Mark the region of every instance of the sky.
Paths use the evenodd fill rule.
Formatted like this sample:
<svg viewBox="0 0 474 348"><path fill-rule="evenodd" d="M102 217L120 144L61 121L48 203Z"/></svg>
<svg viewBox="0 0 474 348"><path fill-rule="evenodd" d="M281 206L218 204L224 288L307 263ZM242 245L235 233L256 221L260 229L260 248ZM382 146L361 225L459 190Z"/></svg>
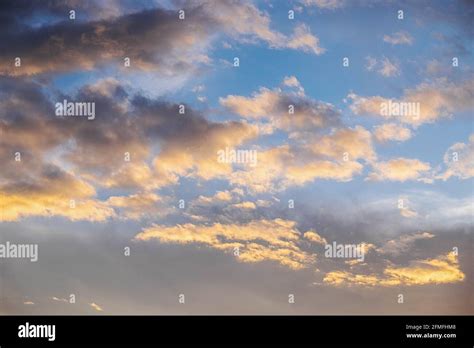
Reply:
<svg viewBox="0 0 474 348"><path fill-rule="evenodd" d="M0 16L0 245L37 245L38 260L0 256L0 314L336 314L473 314L474 120L474 6L470 1L293 0L288 2L239 0L95 1L55 0L44 3L24 0L1 2ZM364 257L344 254L339 257L326 253L333 244L358 248ZM57 110L64 100L74 107L70 115ZM94 106L94 114L83 114L76 105Z"/></svg>

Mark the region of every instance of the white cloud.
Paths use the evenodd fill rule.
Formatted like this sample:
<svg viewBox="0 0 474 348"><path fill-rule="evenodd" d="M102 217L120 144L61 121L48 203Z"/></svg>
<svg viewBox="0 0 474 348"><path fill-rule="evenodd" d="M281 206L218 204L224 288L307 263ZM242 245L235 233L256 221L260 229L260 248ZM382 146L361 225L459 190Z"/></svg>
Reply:
<svg viewBox="0 0 474 348"><path fill-rule="evenodd" d="M444 162L447 167L445 172L437 176L438 179L446 180L452 177L457 177L461 179L468 179L474 177L474 134L471 134L468 143L462 143L460 142L453 145L447 150L444 156Z"/></svg>
<svg viewBox="0 0 474 348"><path fill-rule="evenodd" d="M404 31L400 31L390 35L384 35L383 40L385 42L389 43L393 45L401 45L405 44L410 45L412 44L414 40L413 38L408 32Z"/></svg>
<svg viewBox="0 0 474 348"><path fill-rule="evenodd" d="M399 64L393 61L392 61L385 57L383 59L379 60L370 56L368 56L365 58L367 62L365 68L369 71L375 71L379 74L385 77L390 77L399 75L400 71Z"/></svg>
<svg viewBox="0 0 474 348"><path fill-rule="evenodd" d="M380 69L378 71L380 75L387 77L391 77L399 75L400 73L398 64L389 60L388 58L384 57L384 59L382 60Z"/></svg>
<svg viewBox="0 0 474 348"><path fill-rule="evenodd" d="M315 6L322 9L326 9L333 10L344 7L346 4L346 0L302 0L302 3L306 6Z"/></svg>
<svg viewBox="0 0 474 348"><path fill-rule="evenodd" d="M387 119L395 117L401 122L410 124L416 127L425 123L432 123L442 118L449 118L456 112L464 112L474 109L474 78L470 78L456 83L447 81L444 77L433 81L422 83L414 88L405 90L403 96L397 99L391 99L380 96L362 97L350 92L347 98L351 100L350 110L358 115L369 115ZM402 105L401 104L419 104L419 115L414 114L412 115L396 116L381 113L381 106L389 103Z"/></svg>

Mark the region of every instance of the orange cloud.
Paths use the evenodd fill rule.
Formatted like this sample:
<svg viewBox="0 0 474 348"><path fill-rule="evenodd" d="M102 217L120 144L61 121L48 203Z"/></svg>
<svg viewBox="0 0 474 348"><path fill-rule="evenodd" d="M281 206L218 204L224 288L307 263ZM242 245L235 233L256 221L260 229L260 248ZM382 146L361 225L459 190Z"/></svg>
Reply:
<svg viewBox="0 0 474 348"><path fill-rule="evenodd" d="M71 174L60 170L59 168L52 166L44 166L40 172L36 173L37 177L30 180L28 185L19 181L14 184L8 184L0 188L0 206L2 206L0 221L15 221L22 218L32 216L64 216L74 221L79 220L102 221L115 215L113 210L104 203L96 200L92 197L96 194L94 187L84 181L77 178ZM19 169L17 174L21 177Z"/></svg>
<svg viewBox="0 0 474 348"><path fill-rule="evenodd" d="M103 308L97 304L93 302L93 303L88 304L95 310L101 312L103 311Z"/></svg>
<svg viewBox="0 0 474 348"><path fill-rule="evenodd" d="M325 245L327 242L325 238L321 237L318 233L310 231L305 233L304 234L304 238L305 238L314 243L319 244Z"/></svg>
<svg viewBox="0 0 474 348"><path fill-rule="evenodd" d="M352 286L356 285L361 286L398 286L402 285L409 286L418 285L441 284L454 283L463 281L465 277L464 273L460 270L457 256L452 253L445 255L441 255L433 259L420 260L412 261L409 266L405 267L391 265L385 268L382 275L374 274L356 274L345 271L336 271L327 273L323 280L326 284L337 286Z"/></svg>
<svg viewBox="0 0 474 348"><path fill-rule="evenodd" d="M65 217L73 221L84 220L100 222L115 216L114 210L102 202L91 199L82 199L77 201L70 198L52 195L47 195L29 194L25 195L17 194L7 194L1 193L0 200L0 206L2 206L2 212L0 216L0 221L14 221L31 216L42 216L46 217L59 216ZM71 208L71 200L75 201Z"/></svg>
<svg viewBox="0 0 474 348"><path fill-rule="evenodd" d="M292 269L302 269L315 261L315 256L300 249L298 243L302 234L295 228L296 222L280 219L273 220L262 220L254 221L244 224L225 224L215 223L211 225L197 225L189 223L183 225L167 226L155 225L144 230L135 236L135 240L145 241L155 239L163 243L189 244L193 243L206 245L215 249L234 253L240 261L247 262L258 262L268 260L276 261ZM239 250L237 256L235 247Z"/></svg>

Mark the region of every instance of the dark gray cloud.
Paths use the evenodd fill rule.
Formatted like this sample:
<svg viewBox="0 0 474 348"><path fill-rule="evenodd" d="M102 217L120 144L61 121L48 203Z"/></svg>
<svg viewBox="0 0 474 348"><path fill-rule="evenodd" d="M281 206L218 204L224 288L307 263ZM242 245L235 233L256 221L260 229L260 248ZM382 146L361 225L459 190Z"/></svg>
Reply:
<svg viewBox="0 0 474 348"><path fill-rule="evenodd" d="M212 19L204 16L198 8L189 10L187 21L178 20L176 11L161 9L147 9L137 13L126 14L116 18L96 20L85 22L72 22L67 19L57 23L36 28L27 27L2 32L0 63L3 74L20 75L28 75L52 72L56 73L74 70L89 70L111 64L118 68L123 67L125 57L131 58L131 68L159 71L167 74L193 68L193 50L205 44L213 29ZM15 68L13 64L15 56L22 58L22 68Z"/></svg>

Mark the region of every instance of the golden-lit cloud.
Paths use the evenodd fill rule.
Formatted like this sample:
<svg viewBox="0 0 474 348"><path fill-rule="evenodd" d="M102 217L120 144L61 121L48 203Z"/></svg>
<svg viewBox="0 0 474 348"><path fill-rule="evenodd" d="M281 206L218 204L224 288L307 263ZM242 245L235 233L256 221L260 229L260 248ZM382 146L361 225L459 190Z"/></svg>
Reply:
<svg viewBox="0 0 474 348"><path fill-rule="evenodd" d="M0 221L13 221L32 216L41 216L45 217L60 216L65 217L73 221L85 220L90 221L100 222L115 216L114 210L102 202L91 199L79 200L71 203L71 200L63 197L31 194L32 195L9 195L1 193L0 204L2 207L2 212L0 215ZM70 207L73 203L74 207Z"/></svg>
<svg viewBox="0 0 474 348"><path fill-rule="evenodd" d="M93 302L89 304L95 311L102 312L103 310L103 308L99 305Z"/></svg>
<svg viewBox="0 0 474 348"><path fill-rule="evenodd" d="M363 166L358 160L369 162L375 161L376 157L372 144L372 135L362 127L346 128L340 124L340 112L332 105L314 100L306 96L303 88L295 76L286 76L283 81L281 86L272 90L263 88L249 97L231 95L220 99L221 104L238 115L251 120L266 120L276 129L282 129L290 132L289 136L296 144L286 144L258 152L258 165L254 168L233 172L230 177L230 182L235 185L248 187L255 192L274 191L277 186L280 190L295 185L303 185L316 179L322 179L342 181L350 181L354 176L362 172ZM319 130L327 134L317 134ZM299 147L298 142L305 143Z"/></svg>
<svg viewBox="0 0 474 348"><path fill-rule="evenodd" d="M335 286L381 286L385 287L394 286L410 286L419 285L442 284L461 282L465 279L465 274L460 270L457 256L453 252L446 255L441 255L433 259L417 260L413 261L407 266L403 266L389 265L384 269L382 274L359 274L346 271L336 271L328 272L323 279L324 283Z"/></svg>
<svg viewBox="0 0 474 348"><path fill-rule="evenodd" d="M218 150L234 149L240 145L258 136L258 127L250 124L237 122L226 122L204 125L197 130L200 134L195 134L185 139L170 139L159 154L154 158L154 166L157 174L165 177L190 176L202 178L206 180L221 177L228 175L232 172L232 163L218 162Z"/></svg>
<svg viewBox="0 0 474 348"><path fill-rule="evenodd" d="M295 76L286 76L282 82L281 86L273 89L262 87L257 91L253 93L251 97L232 95L219 99L220 104L239 116L252 120L263 120L269 122L274 128L289 131L305 131L322 129L337 125L339 122L340 112L331 104L312 99L306 96L301 85Z"/></svg>
<svg viewBox="0 0 474 348"><path fill-rule="evenodd" d="M218 250L234 253L238 260L245 262L256 262L268 260L276 261L292 269L300 269L315 261L315 256L304 251L298 246L302 233L296 230L296 222L280 219L272 220L257 220L242 224L226 224L214 223L210 225L197 225L189 223L172 226L155 225L145 229L134 237L136 241L144 241L156 239L162 243L183 244L202 244ZM238 254L234 251L238 248Z"/></svg>
<svg viewBox="0 0 474 348"><path fill-rule="evenodd" d="M403 182L409 180L430 180L422 177L423 175L427 175L431 169L429 163L422 162L417 159L396 158L385 162L374 163L373 166L374 171L368 174L368 180L383 181L383 180L398 181Z"/></svg>
<svg viewBox="0 0 474 348"><path fill-rule="evenodd" d="M330 134L315 139L315 140L310 146L312 153L329 158L343 160L347 162L352 160L363 159L370 162L376 159L376 155L373 149L370 132L360 126L357 126L353 128L340 128Z"/></svg>
<svg viewBox="0 0 474 348"><path fill-rule="evenodd" d="M245 201L243 202L234 204L233 207L243 209L256 209L256 206L254 202L249 201Z"/></svg>
<svg viewBox="0 0 474 348"><path fill-rule="evenodd" d="M305 238L310 241L317 244L321 244L323 245L327 244L327 242L325 238L320 236L319 234L315 232L310 231L305 233L304 234L304 238Z"/></svg>
<svg viewBox="0 0 474 348"><path fill-rule="evenodd" d="M326 160L318 160L306 165L290 166L287 168L285 180L286 185L303 185L316 179L323 179L341 181L348 181L352 180L353 176L362 172L363 165L355 161L351 161L346 163L340 162L334 162Z"/></svg>
<svg viewBox="0 0 474 348"><path fill-rule="evenodd" d="M258 166L235 171L229 176L229 181L235 185L249 188L252 192L261 192L282 190L291 186L300 186L318 179L342 181L350 181L356 175L361 174L364 165L357 160L361 160L369 163L377 158L372 146L371 133L357 125L355 128L340 128L329 134L312 137L311 141L301 147L296 146L284 145L258 152Z"/></svg>
<svg viewBox="0 0 474 348"><path fill-rule="evenodd" d="M32 216L42 216L46 217L57 216L61 216L66 217L74 221L79 220L102 221L115 215L113 210L104 203L93 199L96 193L94 187L82 180L67 172L65 172L54 166L46 166L36 173L36 178L29 178L27 182L22 182L20 173L22 164L17 164L20 180L14 183L0 187L0 205L2 208L0 220L5 221L15 221L22 218ZM24 167L25 171L28 171L28 167Z"/></svg>
<svg viewBox="0 0 474 348"><path fill-rule="evenodd" d="M438 256L437 258L411 262L409 266L405 267L398 267L394 266L386 268L384 272L388 278L395 279L401 284L410 285L440 284L447 283L453 283L463 281L465 277L464 273L460 270L457 256L453 253L448 253L450 254Z"/></svg>
<svg viewBox="0 0 474 348"><path fill-rule="evenodd" d="M98 184L108 188L141 188L149 190L176 183L179 178L175 175L159 173L163 175L157 175L149 165L143 162L139 162L135 161L135 162L126 163L116 171L112 172L109 176L102 179L97 182Z"/></svg>
<svg viewBox="0 0 474 348"><path fill-rule="evenodd" d="M213 196L199 196L197 200L197 203L205 204L209 204L222 201L223 202L228 202L232 200L232 196L231 192L227 191L219 191Z"/></svg>

